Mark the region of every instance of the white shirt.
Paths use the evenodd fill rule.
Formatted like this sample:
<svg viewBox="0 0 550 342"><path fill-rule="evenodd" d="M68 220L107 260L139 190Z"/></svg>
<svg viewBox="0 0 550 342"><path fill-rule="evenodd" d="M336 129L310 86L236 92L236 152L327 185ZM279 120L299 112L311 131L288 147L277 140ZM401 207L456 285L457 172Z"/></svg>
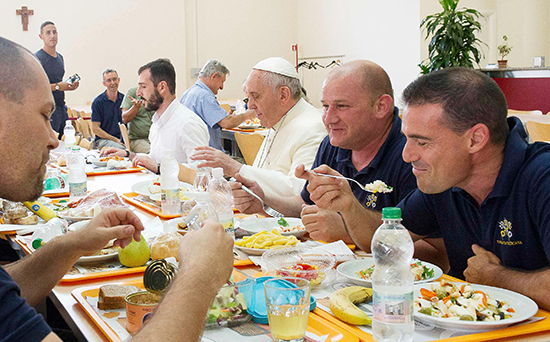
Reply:
<svg viewBox="0 0 550 342"><path fill-rule="evenodd" d="M322 115L320 111L308 103L304 99L300 99L293 108L288 111L269 131L260 148L252 166L243 165L239 172L242 176L256 181L262 188L264 193L286 197L290 196L299 195L306 181L295 177L295 168L300 164L304 164L306 168L310 168L314 161L319 145L327 134L325 127L322 121Z"/></svg>
<svg viewBox="0 0 550 342"><path fill-rule="evenodd" d="M152 118L152 124L150 129L149 138L151 145L149 156L157 162L161 162L165 155L167 149L174 149L174 156L179 163L187 163L189 156L195 153L195 147L208 145L210 139L207 126L200 117L174 99L162 115L155 113Z"/></svg>

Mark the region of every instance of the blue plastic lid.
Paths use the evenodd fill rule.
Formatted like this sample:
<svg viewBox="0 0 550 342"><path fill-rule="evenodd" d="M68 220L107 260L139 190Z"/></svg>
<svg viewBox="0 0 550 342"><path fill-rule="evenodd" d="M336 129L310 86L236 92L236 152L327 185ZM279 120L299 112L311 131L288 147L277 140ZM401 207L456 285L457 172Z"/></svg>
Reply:
<svg viewBox="0 0 550 342"><path fill-rule="evenodd" d="M268 324L268 319L264 288L264 282L270 279L272 279L275 277L260 277L256 279L254 287L254 303L253 307L248 306L248 313L252 315L254 321L261 324ZM310 302L310 311L316 308L316 299L311 295ZM289 288L297 286L289 282L285 282Z"/></svg>

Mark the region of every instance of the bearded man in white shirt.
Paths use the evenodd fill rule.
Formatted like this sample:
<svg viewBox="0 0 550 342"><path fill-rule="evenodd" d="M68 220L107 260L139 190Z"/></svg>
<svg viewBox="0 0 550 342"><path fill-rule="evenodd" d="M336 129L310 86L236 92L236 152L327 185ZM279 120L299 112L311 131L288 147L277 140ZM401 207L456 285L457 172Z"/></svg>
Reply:
<svg viewBox="0 0 550 342"><path fill-rule="evenodd" d="M160 173L160 164L166 155L166 151L170 149L174 150L174 156L179 163L188 163L189 157L193 154L196 147L208 145L210 139L207 126L198 116L179 102L176 97L175 92L176 85L175 80L175 70L169 59L158 59L141 67L138 72L139 77L137 95L143 98L147 110L155 110L149 135L151 146L150 153L145 155L133 153L127 150L112 148L107 149L102 152L103 155L116 155L130 158L135 166L142 166L158 174Z"/></svg>
<svg viewBox="0 0 550 342"><path fill-rule="evenodd" d="M294 175L294 170L298 165L305 164L307 168L311 166L320 143L327 134L319 111L300 97L301 93L301 86L299 78L294 66L285 59L278 57L273 57L262 61L254 66L245 83L245 92L249 99L248 108L254 110L262 125L270 129L260 148L252 166L241 164L222 152L209 147L200 147L190 159L202 161L197 167L223 167L225 175L232 176L238 173L246 178L255 180L266 193L282 196L291 196L299 194L305 182Z"/></svg>

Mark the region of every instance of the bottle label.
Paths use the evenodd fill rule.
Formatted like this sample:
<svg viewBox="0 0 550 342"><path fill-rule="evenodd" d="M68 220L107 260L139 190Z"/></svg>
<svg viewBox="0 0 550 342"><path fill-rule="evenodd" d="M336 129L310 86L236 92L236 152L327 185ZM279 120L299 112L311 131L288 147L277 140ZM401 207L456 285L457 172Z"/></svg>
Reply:
<svg viewBox="0 0 550 342"><path fill-rule="evenodd" d="M87 194L87 183L85 180L84 182L76 183L71 183L69 184L70 192L70 196L73 197L79 197L86 196Z"/></svg>
<svg viewBox="0 0 550 342"><path fill-rule="evenodd" d="M235 230L233 217L231 217L230 220L220 221L220 225L221 223L226 233L230 235L234 235L234 232Z"/></svg>
<svg viewBox="0 0 550 342"><path fill-rule="evenodd" d="M180 202L180 190L178 189L161 189L161 200L162 204L179 204Z"/></svg>
<svg viewBox="0 0 550 342"><path fill-rule="evenodd" d="M374 319L380 322L387 323L409 323L412 321L413 305L413 292L402 294L387 294L374 291L373 294L373 305Z"/></svg>

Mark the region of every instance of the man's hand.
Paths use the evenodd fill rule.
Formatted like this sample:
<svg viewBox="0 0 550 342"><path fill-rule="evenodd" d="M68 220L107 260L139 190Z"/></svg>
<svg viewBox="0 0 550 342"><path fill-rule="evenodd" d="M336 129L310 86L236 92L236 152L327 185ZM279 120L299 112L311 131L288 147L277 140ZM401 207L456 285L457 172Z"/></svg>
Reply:
<svg viewBox="0 0 550 342"><path fill-rule="evenodd" d="M82 255L92 255L106 246L109 241L116 239L113 246L119 246L123 248L132 241L132 237L139 242L141 232L144 228L140 220L133 212L126 208L112 208L102 212L84 227L77 231L67 234L67 238L72 238L75 242L75 248L81 249Z"/></svg>
<svg viewBox="0 0 550 342"><path fill-rule="evenodd" d="M331 242L339 240L343 240L346 242L351 242L351 239L345 230L342 219L337 212L321 209L315 205L304 205L302 207L301 218L304 225L311 238L315 240L322 240L326 242Z"/></svg>
<svg viewBox="0 0 550 342"><path fill-rule="evenodd" d="M198 168L205 167L222 167L225 175L233 177L238 173L242 165L221 151L217 149L207 146L195 147L195 150L198 151L189 158L192 160L204 161L202 163L198 164Z"/></svg>
<svg viewBox="0 0 550 342"><path fill-rule="evenodd" d="M248 193L241 189L241 184L245 185L249 189L263 199L265 198L265 194L259 184L254 181L246 179L237 173L234 178L239 182L229 182L233 193L234 203L235 207L242 213L247 214L264 213L263 208L261 204L258 200Z"/></svg>
<svg viewBox="0 0 550 342"><path fill-rule="evenodd" d="M249 109L244 113L245 120L252 120L256 119L256 112L253 110Z"/></svg>
<svg viewBox="0 0 550 342"><path fill-rule="evenodd" d="M135 99L131 96L129 94L128 96L130 99L133 105L134 106L139 110L140 108L143 104L143 100Z"/></svg>
<svg viewBox="0 0 550 342"><path fill-rule="evenodd" d="M347 180L321 176L306 172L303 163L296 168L295 173L296 177L309 181L307 188L310 194L310 199L320 208L335 211L343 211L351 207L356 200ZM318 173L320 173L341 176L338 172L325 165L321 165L313 170Z"/></svg>
<svg viewBox="0 0 550 342"><path fill-rule="evenodd" d="M468 259L468 266L464 272L465 279L469 282L481 284L496 285L491 283L490 277L494 272L498 272L498 270L503 268L501 261L496 255L491 252L486 250L478 245L472 245L472 249L475 255Z"/></svg>
<svg viewBox="0 0 550 342"><path fill-rule="evenodd" d="M110 156L115 156L126 157L126 150L118 148L112 147L107 147L109 148L105 148L100 151L100 155L101 157Z"/></svg>
<svg viewBox="0 0 550 342"><path fill-rule="evenodd" d="M134 167L138 167L142 166L153 172L157 173L161 170L158 170L158 163L151 158L151 157L144 155L137 155L132 161Z"/></svg>
<svg viewBox="0 0 550 342"><path fill-rule="evenodd" d="M231 275L233 264L233 240L224 230L221 224L211 220L206 220L200 230L187 233L181 240L179 250L180 269L183 274L190 272L196 276L204 275L206 281L218 288L225 284Z"/></svg>

